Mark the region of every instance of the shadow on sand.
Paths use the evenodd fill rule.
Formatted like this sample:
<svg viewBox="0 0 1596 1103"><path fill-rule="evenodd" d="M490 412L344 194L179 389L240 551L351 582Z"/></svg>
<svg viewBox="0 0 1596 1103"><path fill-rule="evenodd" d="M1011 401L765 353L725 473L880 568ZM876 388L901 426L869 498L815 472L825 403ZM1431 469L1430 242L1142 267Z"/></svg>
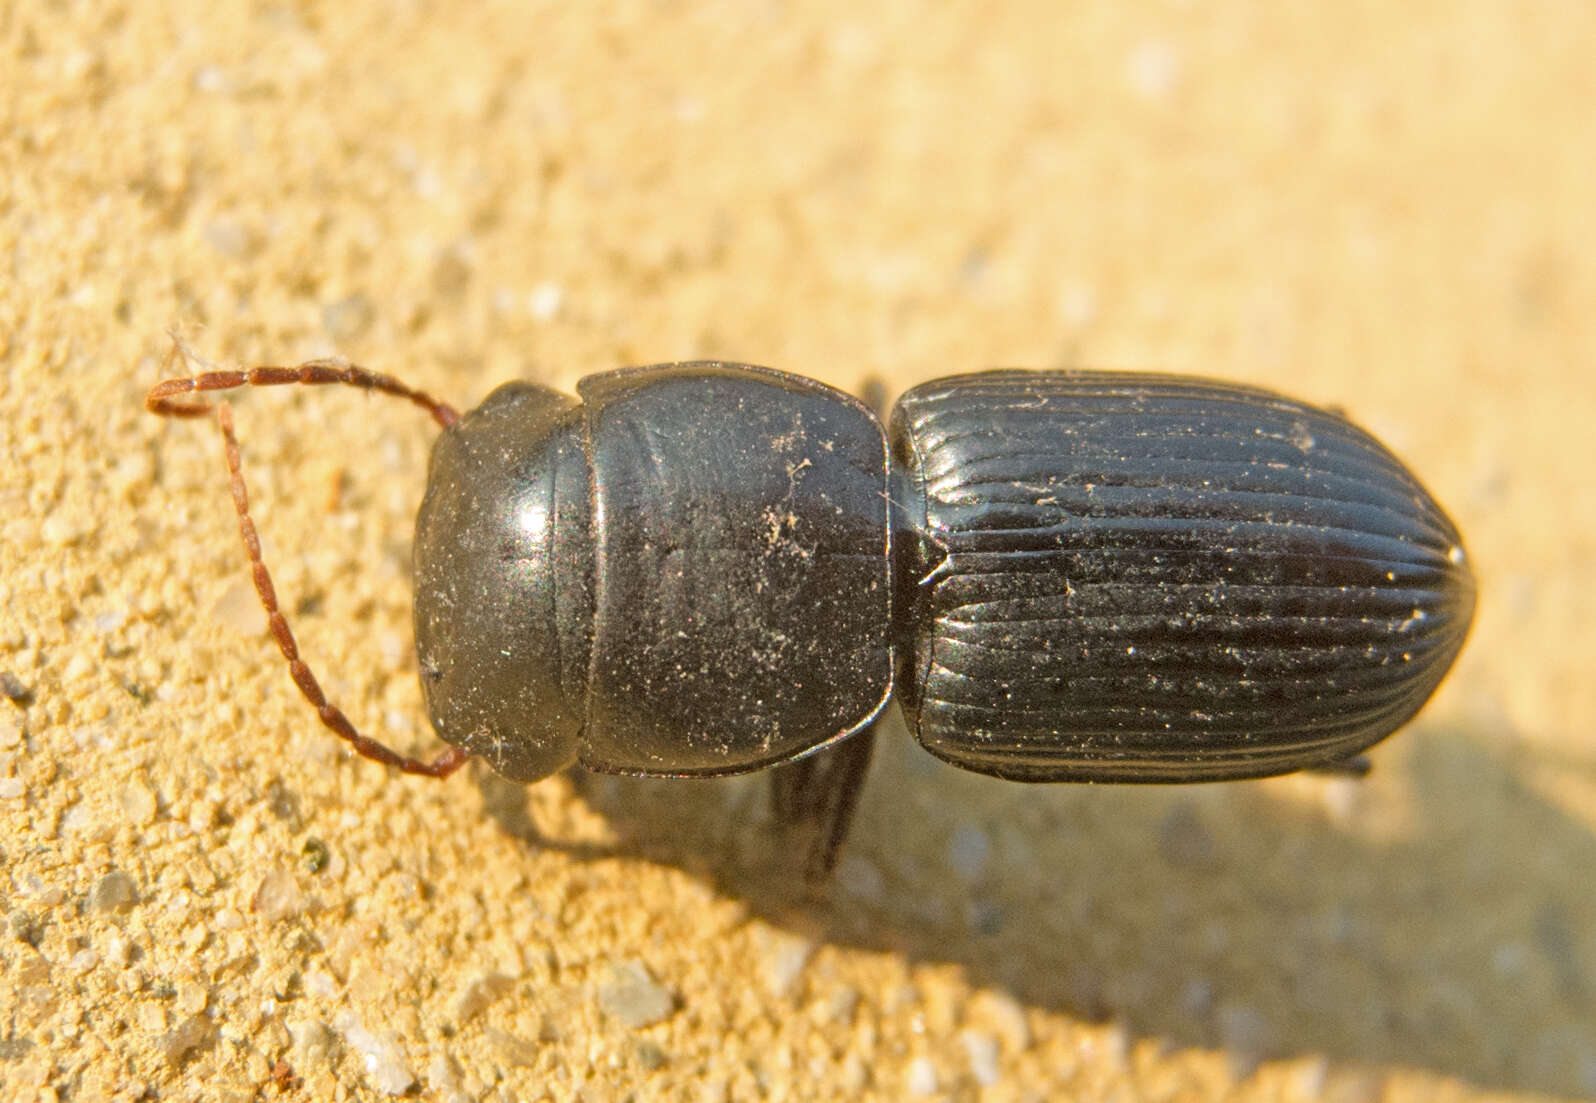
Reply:
<svg viewBox="0 0 1596 1103"><path fill-rule="evenodd" d="M800 849L768 827L763 777L688 782L577 776L577 789L611 824L621 843L613 848L568 848L579 855L615 854L675 865L710 880L765 919L832 943L900 954L913 963L956 963L972 985L1006 992L1026 1005L1088 1020L1119 1019L1136 1036L1178 1046L1225 1047L1245 1061L1324 1055L1339 1066L1417 1068L1487 1087L1596 1098L1596 835L1531 786L1532 759L1456 732L1416 728L1375 753L1375 776L1363 782L1306 778L1182 788L1025 786L964 774L917 750L894 718L884 731L838 878L819 896L802 891ZM482 774L488 807L504 829L531 845L546 846L528 817L525 790ZM1596 790L1589 768L1569 775L1587 796Z"/></svg>

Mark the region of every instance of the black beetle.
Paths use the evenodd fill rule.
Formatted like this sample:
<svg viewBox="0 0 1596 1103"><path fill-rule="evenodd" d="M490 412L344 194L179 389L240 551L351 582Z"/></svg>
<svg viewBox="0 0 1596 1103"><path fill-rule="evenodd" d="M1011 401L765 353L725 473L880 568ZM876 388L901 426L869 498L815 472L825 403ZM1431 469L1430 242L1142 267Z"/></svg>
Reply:
<svg viewBox="0 0 1596 1103"><path fill-rule="evenodd" d="M576 399L530 383L508 383L466 416L391 378L337 361L206 373L159 383L145 404L159 415L217 414L254 581L295 681L326 724L362 754L410 772L445 777L475 754L512 779L531 782L572 765L639 776L720 776L788 763L774 785L779 819L819 823L811 870L831 867L869 759L873 721L896 690L910 731L933 754L963 768L1019 781L1188 782L1252 778L1303 769L1358 770L1362 751L1406 723L1433 692L1460 649L1473 615L1474 584L1457 530L1424 488L1386 448L1342 417L1259 389L1193 378L1132 373L991 371L936 380L907 392L893 409L888 432L864 403L810 379L743 364L700 362L618 370L582 379ZM414 544L416 645L432 726L451 747L433 761L412 760L360 735L320 691L280 611L250 518L228 406L182 397L247 385L341 383L406 397L440 422Z"/></svg>

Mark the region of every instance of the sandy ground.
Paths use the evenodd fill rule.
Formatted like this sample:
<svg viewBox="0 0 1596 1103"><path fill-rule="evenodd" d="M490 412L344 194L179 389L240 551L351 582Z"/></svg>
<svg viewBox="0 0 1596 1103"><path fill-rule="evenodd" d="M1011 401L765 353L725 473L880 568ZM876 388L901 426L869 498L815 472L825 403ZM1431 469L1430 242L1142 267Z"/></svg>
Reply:
<svg viewBox="0 0 1596 1103"><path fill-rule="evenodd" d="M885 3L391 4L0 4L0 663L13 703L0 702L0 1091L5 1099L465 1099L1450 1100L1596 1097L1596 656L1591 423L1596 414L1596 17L1586 0L1324 5ZM294 694L252 604L211 425L161 422L140 411L175 324L218 362L286 362L340 352L468 406L510 377L561 385L619 364L714 356L767 363L855 389L990 365L1141 367L1225 375L1344 407L1406 457L1458 519L1477 564L1482 600L1471 643L1447 685L1362 784L1302 778L1201 789L1036 788L962 775L888 734L830 900L804 900L765 813L763 779L682 783L562 778L523 790L471 769L442 784L402 778L346 754ZM351 392L245 394L237 412L268 552L305 647L335 698L376 735L416 751L430 747L410 653L408 547L432 429L413 409Z"/></svg>

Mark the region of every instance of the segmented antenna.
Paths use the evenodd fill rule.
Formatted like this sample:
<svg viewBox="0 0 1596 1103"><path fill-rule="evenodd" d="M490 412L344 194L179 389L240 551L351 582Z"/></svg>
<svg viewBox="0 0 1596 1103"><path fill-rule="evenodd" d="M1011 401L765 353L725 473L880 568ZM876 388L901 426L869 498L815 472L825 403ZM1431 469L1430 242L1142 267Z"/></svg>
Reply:
<svg viewBox="0 0 1596 1103"><path fill-rule="evenodd" d="M250 386L341 384L405 399L427 411L444 430L452 427L461 417L454 408L387 375L336 360L311 360L295 367L265 366L236 370L213 370L165 380L150 389L145 398L146 410L157 415L184 419L214 415L222 434L232 496L254 584L274 639L288 664L293 681L324 724L362 756L409 773L443 779L461 767L470 757L462 748L451 746L429 761L405 756L360 733L340 709L328 702L314 674L300 656L298 644L280 608L271 576L262 558L260 540L250 513L231 408L226 401L189 397ZM162 365L168 371L176 361L186 369L194 359L203 363L174 332L172 348Z"/></svg>

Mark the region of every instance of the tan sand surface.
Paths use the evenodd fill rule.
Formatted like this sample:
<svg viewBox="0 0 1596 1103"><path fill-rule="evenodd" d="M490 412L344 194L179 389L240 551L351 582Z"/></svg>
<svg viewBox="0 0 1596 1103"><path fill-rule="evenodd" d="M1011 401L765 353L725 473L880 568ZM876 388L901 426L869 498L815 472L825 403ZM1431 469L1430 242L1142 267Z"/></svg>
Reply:
<svg viewBox="0 0 1596 1103"><path fill-rule="evenodd" d="M1596 10L1585 0L1375 3L835 2L140 3L0 1L0 665L15 700L0 709L0 1099L437 1099L1331 1101L1596 1098L1596 490ZM1472 640L1451 680L1363 783L1303 778L1195 789L1026 787L944 768L895 729L880 753L830 899L805 900L767 815L762 778L690 783L568 777L521 789L474 767L443 784L399 777L346 753L293 692L252 604L213 427L144 415L172 325L218 363L280 363L340 353L469 406L511 377L561 385L616 365L714 356L769 364L852 389L992 365L1132 367L1219 374L1344 407L1406 457L1460 522L1483 594ZM334 698L376 736L429 750L409 634L409 540L433 428L411 408L367 395L296 390L240 396L237 413L267 551L306 650Z"/></svg>

